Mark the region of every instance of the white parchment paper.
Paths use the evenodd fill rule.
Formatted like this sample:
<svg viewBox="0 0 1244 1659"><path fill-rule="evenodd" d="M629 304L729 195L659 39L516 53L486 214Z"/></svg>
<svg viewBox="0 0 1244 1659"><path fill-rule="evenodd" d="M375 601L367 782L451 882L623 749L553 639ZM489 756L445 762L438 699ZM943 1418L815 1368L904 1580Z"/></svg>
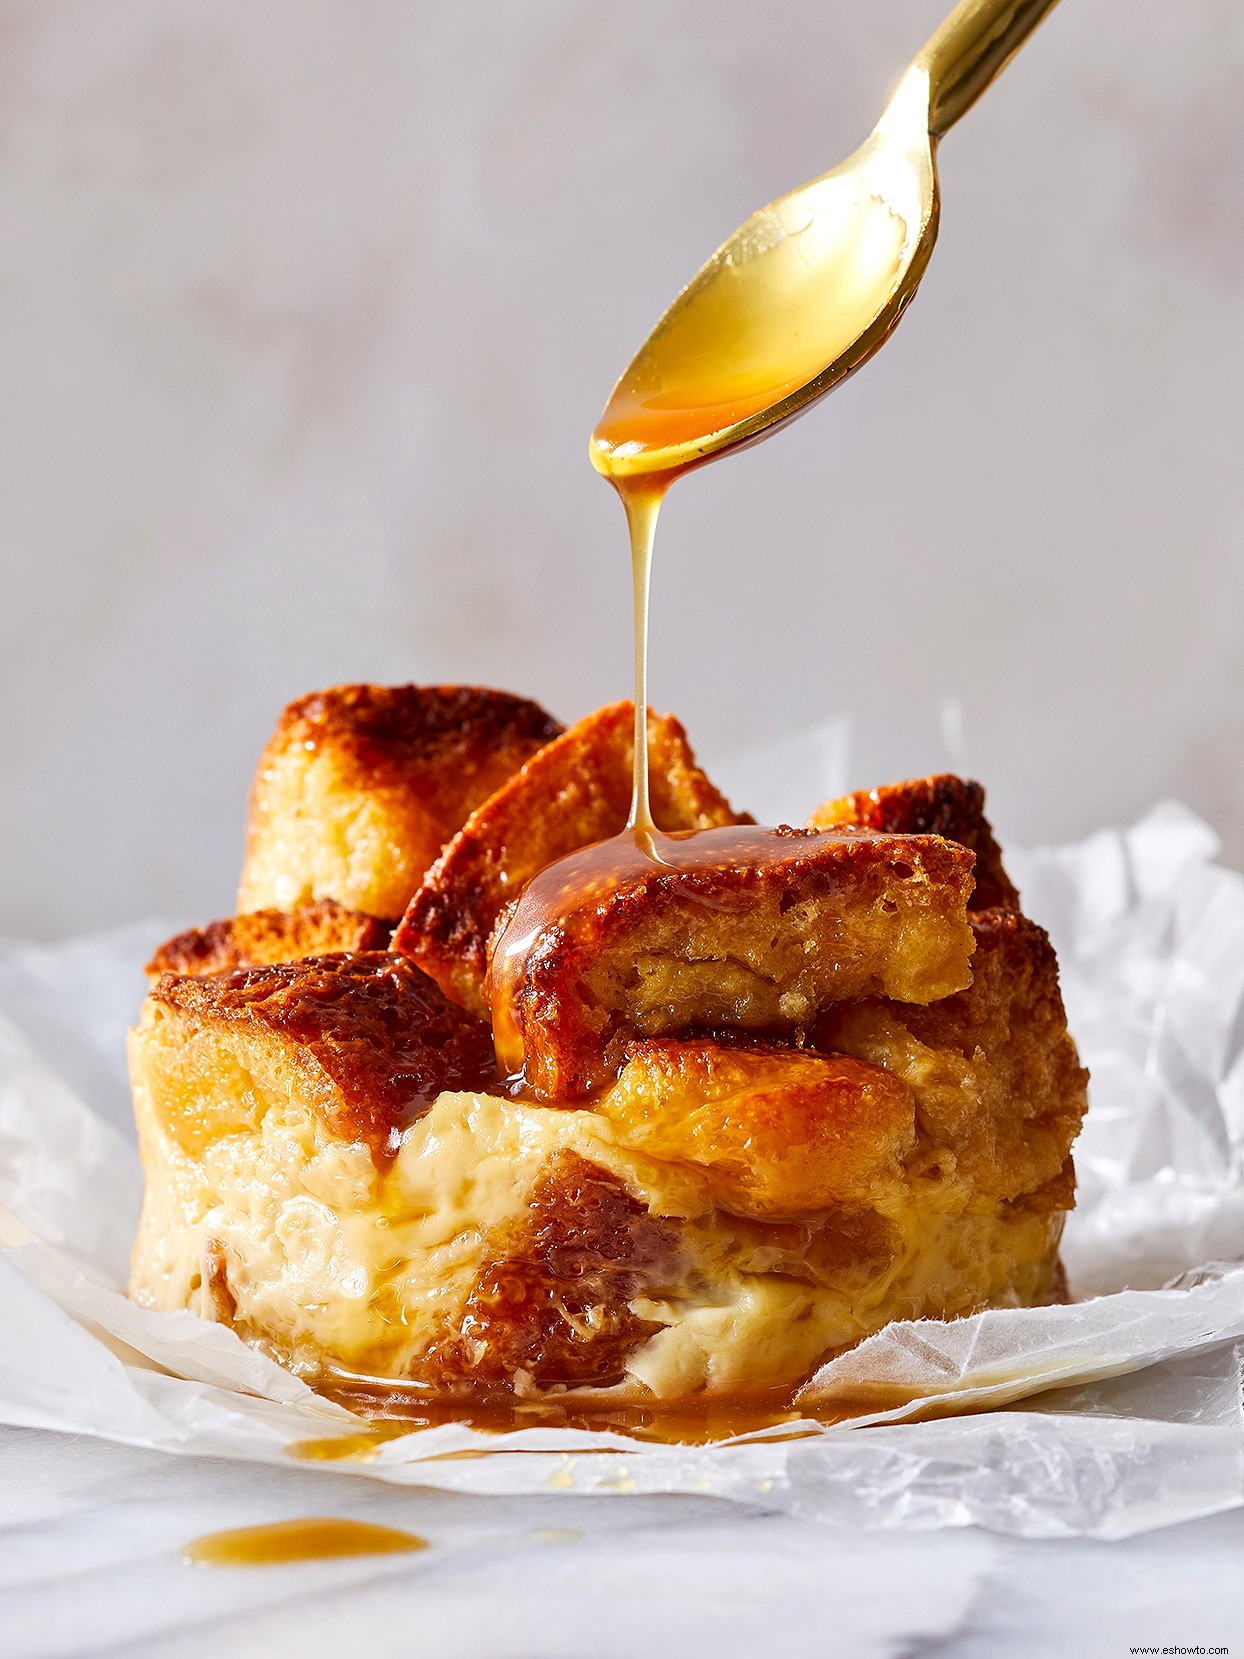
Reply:
<svg viewBox="0 0 1244 1659"><path fill-rule="evenodd" d="M1216 866L1214 834L1181 806L1165 804L1132 829L1009 859L1029 912L1053 932L1072 1026L1093 1076L1090 1113L1076 1151L1082 1189L1064 1247L1076 1301L1063 1308L994 1310L963 1321L897 1323L820 1370L806 1396L869 1408L850 1423L785 1439L788 1429L710 1447L659 1446L615 1434L535 1428L497 1437L450 1424L384 1443L369 1461L314 1465L392 1482L477 1492L705 1493L832 1522L905 1530L976 1524L1027 1536L1122 1536L1244 1503L1244 877ZM173 1452L287 1462L291 1443L357 1431L359 1423L217 1325L136 1308L121 1294L141 1186L128 1122L121 1038L142 994L141 962L170 926L153 924L59 947L0 944L0 1421L84 1433Z"/></svg>

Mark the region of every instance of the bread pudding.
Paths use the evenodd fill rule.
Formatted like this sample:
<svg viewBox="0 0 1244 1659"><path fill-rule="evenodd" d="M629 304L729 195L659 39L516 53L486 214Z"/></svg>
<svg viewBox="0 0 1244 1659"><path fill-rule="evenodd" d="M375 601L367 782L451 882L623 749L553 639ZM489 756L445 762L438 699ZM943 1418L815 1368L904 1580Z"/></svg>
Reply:
<svg viewBox="0 0 1244 1659"><path fill-rule="evenodd" d="M630 706L619 705L515 758L538 733L471 739L460 777L405 773L403 823L425 826L385 865L375 826L395 810L356 769L349 815L321 772L278 759L281 836L247 864L284 872L243 889L278 901L164 946L130 1050L146 1190L130 1292L142 1303L223 1321L313 1382L363 1377L453 1400L573 1397L659 1403L799 1386L821 1362L897 1318L946 1317L1060 1296L1059 1235L1075 1196L1071 1149L1085 1106L1086 1079L1067 1030L1049 940L1021 911L974 784L950 778L916 780L818 807L807 830L748 828L699 769L677 722L649 717L659 834L593 852L625 823L629 791ZM389 946L398 867L410 908ZM371 825L345 850L344 822ZM479 692L475 708L518 706Z"/></svg>

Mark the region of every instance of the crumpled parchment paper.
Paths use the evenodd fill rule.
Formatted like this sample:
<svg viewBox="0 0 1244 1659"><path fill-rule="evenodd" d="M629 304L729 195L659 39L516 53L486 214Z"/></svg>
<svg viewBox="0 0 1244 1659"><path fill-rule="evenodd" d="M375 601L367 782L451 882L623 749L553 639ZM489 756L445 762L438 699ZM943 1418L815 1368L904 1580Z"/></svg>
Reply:
<svg viewBox="0 0 1244 1659"><path fill-rule="evenodd" d="M1090 1113L1076 1151L1081 1193L1063 1250L1077 1301L1061 1308L993 1310L963 1321L897 1323L821 1369L805 1395L861 1411L851 1422L790 1437L790 1426L705 1448L644 1443L620 1434L537 1427L496 1436L451 1423L383 1443L366 1462L319 1462L315 1468L468 1492L704 1493L832 1522L902 1530L976 1524L1019 1535L1119 1537L1244 1503L1244 877L1214 865L1214 834L1182 806L1164 804L1127 832L1104 831L1079 844L1009 858L1028 912L1050 929L1059 952L1071 1025L1093 1077ZM55 947L0 943L0 1421L68 1431L182 1453L285 1462L292 1443L358 1431L358 1422L216 1324L133 1307L122 1294L141 1187L124 1078L122 1033L142 994L141 962L170 926L153 924Z"/></svg>

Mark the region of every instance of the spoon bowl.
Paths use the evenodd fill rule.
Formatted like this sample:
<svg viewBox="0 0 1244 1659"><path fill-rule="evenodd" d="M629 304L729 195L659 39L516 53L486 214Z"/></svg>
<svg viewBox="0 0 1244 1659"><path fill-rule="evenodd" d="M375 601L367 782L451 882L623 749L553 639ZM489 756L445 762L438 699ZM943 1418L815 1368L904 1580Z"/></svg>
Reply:
<svg viewBox="0 0 1244 1659"><path fill-rule="evenodd" d="M615 387L589 445L596 469L614 481L670 478L723 452L750 443L798 414L861 366L890 336L919 285L936 240L939 203L935 148L939 137L970 105L1057 0L963 0L914 61L868 139L838 167L756 212L722 245L672 303Z"/></svg>

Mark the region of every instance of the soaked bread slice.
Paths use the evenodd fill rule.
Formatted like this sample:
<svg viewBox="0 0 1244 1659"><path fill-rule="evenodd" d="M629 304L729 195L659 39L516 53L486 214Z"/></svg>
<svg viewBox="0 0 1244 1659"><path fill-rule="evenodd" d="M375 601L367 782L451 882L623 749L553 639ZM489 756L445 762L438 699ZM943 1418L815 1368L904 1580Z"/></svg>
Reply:
<svg viewBox="0 0 1244 1659"><path fill-rule="evenodd" d="M1054 950L1044 930L1013 910L999 908L970 917L976 941L971 987L926 1007L875 999L828 1008L813 1030L816 1047L881 1066L912 1089L922 1134L945 1174L967 1181L977 1194L1035 1208L1070 1209L1075 1201L1070 1150L1087 1106L1087 1079L1066 1023Z"/></svg>
<svg viewBox="0 0 1244 1659"><path fill-rule="evenodd" d="M622 701L592 713L538 753L473 813L426 875L395 936L393 948L411 956L453 1000L483 1016L488 940L499 914L538 872L569 853L622 832L631 804L634 705ZM650 715L648 730L651 801L654 819L661 830L697 830L752 821L736 813L696 763L683 727L671 716Z"/></svg>
<svg viewBox="0 0 1244 1659"><path fill-rule="evenodd" d="M442 1091L497 1086L489 1028L451 1004L410 961L381 951L310 958L204 978L163 975L149 991L140 1023L131 1036L131 1070L135 1088L147 1091L166 1130L182 1150L200 1150L222 1136L255 1128L275 1099L297 1098L336 1139L364 1144L380 1158Z"/></svg>
<svg viewBox="0 0 1244 1659"><path fill-rule="evenodd" d="M315 900L290 912L262 910L220 920L178 934L159 947L145 969L151 978L167 973L199 977L333 953L387 950L392 930L387 922L347 909L330 899Z"/></svg>
<svg viewBox="0 0 1244 1659"><path fill-rule="evenodd" d="M261 758L251 794L247 849L238 898L238 911L292 910L315 899L332 898L347 908L397 923L430 864L476 806L563 728L535 703L504 692L478 687L344 685L306 696L286 708Z"/></svg>
<svg viewBox="0 0 1244 1659"><path fill-rule="evenodd" d="M969 908L973 910L1000 907L1019 908L1019 895L1003 867L1001 850L984 813L985 792L981 784L949 774L940 774L856 793L821 804L806 822L816 830L852 824L888 834L936 834L968 848L976 855L975 888Z"/></svg>
<svg viewBox="0 0 1244 1659"><path fill-rule="evenodd" d="M850 828L830 832L744 828L634 842L628 855L617 844L566 860L537 876L502 922L491 947L489 996L499 1063L542 1099L579 1100L615 1079L630 1039L712 1027L793 1036L809 1028L828 1004L875 994L904 1001L929 1003L967 987L974 939L964 914L972 885L972 853L936 836L891 836Z"/></svg>

